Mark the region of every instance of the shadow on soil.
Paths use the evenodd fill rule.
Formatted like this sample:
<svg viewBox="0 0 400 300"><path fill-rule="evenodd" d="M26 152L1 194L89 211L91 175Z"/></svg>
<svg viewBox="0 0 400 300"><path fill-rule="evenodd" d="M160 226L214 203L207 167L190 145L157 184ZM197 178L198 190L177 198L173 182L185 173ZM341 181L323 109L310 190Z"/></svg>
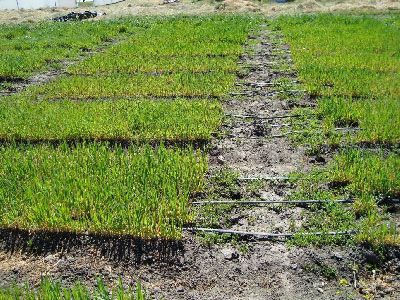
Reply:
<svg viewBox="0 0 400 300"><path fill-rule="evenodd" d="M0 137L0 146L19 145L24 146L31 145L35 145L46 144L55 147L65 144L72 148L83 143L87 144L106 143L112 148L118 146L127 149L132 146L136 146L139 147L148 144L152 147L155 148L159 147L162 143L165 147L178 148L186 148L191 147L196 150L199 149L204 149L208 144L208 140L204 139L184 140L137 140L133 139L129 140L119 139L108 139L104 138L98 139L93 138L87 139L52 139L54 140L46 139L5 139Z"/></svg>
<svg viewBox="0 0 400 300"><path fill-rule="evenodd" d="M138 265L149 264L161 262L171 263L177 260L179 257L184 255L184 247L181 241L154 239L147 240L128 236L114 236L90 234L79 234L67 232L59 232L39 231L31 232L19 229L0 229L0 250L10 253L21 252L26 255L41 256L56 253L61 255L65 253L71 253L84 255L96 256L116 262L127 262Z"/></svg>

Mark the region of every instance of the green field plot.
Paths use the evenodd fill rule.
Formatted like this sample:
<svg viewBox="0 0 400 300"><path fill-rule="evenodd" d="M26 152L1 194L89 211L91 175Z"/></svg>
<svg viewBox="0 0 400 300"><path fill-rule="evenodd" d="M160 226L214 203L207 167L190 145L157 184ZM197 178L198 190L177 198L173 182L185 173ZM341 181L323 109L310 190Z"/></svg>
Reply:
<svg viewBox="0 0 400 300"><path fill-rule="evenodd" d="M140 72L146 73L157 72L178 72L182 71L199 72L221 71L228 72L236 72L238 69L238 56L215 57L199 56L174 56L170 57L166 56L131 56L115 54L108 52L106 53L92 56L78 64L72 66L68 68L67 72L74 75L83 74L106 74L121 73L130 74Z"/></svg>
<svg viewBox="0 0 400 300"><path fill-rule="evenodd" d="M0 46L14 55L8 76L25 77L33 71L41 70L66 58L75 58L83 52L105 46L103 50L90 55L51 81L38 85L33 85L14 95L0 98L0 228L16 228L35 231L56 231L124 235L147 239L152 238L180 239L182 226L193 221L194 214L188 207L192 195L203 189L208 166L207 155L203 150L194 151L188 144L200 145L213 137L223 120L222 97L228 94L236 80L237 64L248 35L259 21L249 17L219 17L183 17L122 19L117 21L80 22L54 25L54 37L51 33L52 24L36 25L38 46L26 45L19 47L27 60L18 64L20 58L14 45L26 36L0 33L3 37L10 36L10 42ZM124 39L120 43L106 44L112 37ZM63 24L68 38L63 39ZM47 59L54 51L56 59ZM10 56L4 56L4 61L11 61ZM45 44L54 44L54 49Z"/></svg>
<svg viewBox="0 0 400 300"><path fill-rule="evenodd" d="M384 98L368 100L364 100L341 97L323 97L318 101L319 105L318 112L320 116L324 118L325 127L358 127L362 129L354 135L352 141L359 142L367 141L370 142L381 142L400 143L400 102L398 99Z"/></svg>
<svg viewBox="0 0 400 300"><path fill-rule="evenodd" d="M133 146L126 149L114 145L111 149L109 144L78 144L74 147L63 144L59 146L44 145L30 146L16 146L11 144L0 146L0 223L2 227L35 230L41 229L54 231L93 232L108 234L126 234L146 238L156 237L179 238L183 223L192 220L187 206L190 195L203 187L203 176L207 169L207 158L199 151L195 152L190 149L167 149L161 146L153 150L148 145L137 149Z"/></svg>
<svg viewBox="0 0 400 300"><path fill-rule="evenodd" d="M149 141L168 140L179 141L206 140L211 138L212 133L216 132L222 121L222 108L219 102L208 100L187 100L181 99L168 101L132 100L98 101L94 102L65 100L55 101L30 101L26 99L11 98L0 100L0 137L4 140L46 141L57 140L80 140L85 139L92 140Z"/></svg>
<svg viewBox="0 0 400 300"><path fill-rule="evenodd" d="M242 44L246 43L249 31L259 24L261 20L257 18L240 16L212 16L208 17L180 17L160 18L155 26L152 27L143 34L135 35L131 42L142 41L147 44L158 42L162 44L178 42L190 42L207 41L211 43L223 43Z"/></svg>
<svg viewBox="0 0 400 300"><path fill-rule="evenodd" d="M150 38L144 35L142 40L131 40L128 42L115 46L110 50L110 54L118 55L125 56L123 55L152 56L154 55L159 56L216 56L237 55L241 55L243 52L242 44L223 42L216 42L204 40L186 41L179 42L175 41L169 42L162 37L158 40L147 40Z"/></svg>
<svg viewBox="0 0 400 300"><path fill-rule="evenodd" d="M392 197L392 198L400 196L400 157L398 153L392 153L386 154L382 151L378 152L355 150L347 150L336 156L333 166L330 170L330 181L344 184L348 190L357 196L361 197L362 195L369 194L379 198Z"/></svg>
<svg viewBox="0 0 400 300"><path fill-rule="evenodd" d="M398 198L400 194L400 157L398 153L390 153L361 150L348 149L335 156L332 162L324 169L318 169L311 173L308 179L301 183L300 193L294 196L300 198L309 197L313 199L331 199L335 198L344 199L355 198L355 202L348 208L342 204L333 202L311 207L314 213L309 216L303 225L304 231L315 232L337 230L341 231L358 229L358 236L352 241L367 242L379 252L388 245L400 246L400 238L395 224L380 202L389 199ZM332 237L326 236L322 237L308 236L297 236L295 242L302 244L313 243L345 243L349 241L347 237ZM326 190L319 188L327 181L329 182L330 190Z"/></svg>
<svg viewBox="0 0 400 300"><path fill-rule="evenodd" d="M183 96L187 97L206 96L220 97L226 94L233 85L236 79L235 74L222 72L198 73L181 72L171 74L151 75L140 73L132 75L117 75L117 74L106 76L83 76L61 77L57 80L47 84L31 88L26 95L43 99L83 99L116 98L142 96L169 97L174 96L180 97Z"/></svg>
<svg viewBox="0 0 400 300"><path fill-rule="evenodd" d="M285 38L290 45L298 72L303 85L311 94L317 96L318 108L318 116L323 119L324 128L345 127L358 127L362 130L354 132L351 137L345 136L352 142L385 142L396 143L400 141L400 133L398 129L400 121L399 105L400 95L400 71L399 16L385 17L381 18L326 15L291 17L282 17L275 24L276 28L281 28L285 34ZM328 135L343 136L341 132L332 133ZM332 139L335 143L340 142L340 139ZM319 138L322 143L324 138Z"/></svg>
<svg viewBox="0 0 400 300"><path fill-rule="evenodd" d="M241 18L237 17L227 18L213 17L215 18L172 18L167 22L161 21L147 30L134 35L131 39L112 47L108 51L94 55L80 63L69 68L67 73L74 74L98 74L148 72L168 72L189 71L193 72L224 71L233 72L237 71L238 55L243 54L243 45L246 41L249 30L255 26L257 21L250 18Z"/></svg>
<svg viewBox="0 0 400 300"><path fill-rule="evenodd" d="M400 79L399 71L400 59L399 28L398 29L399 16L388 18L354 17L347 16L320 15L316 16L306 16L299 18L281 18L277 26L283 29L286 41L291 45L294 61L299 72L299 77L312 95L339 95L363 97L378 97L383 96L400 97L400 89L398 83Z"/></svg>
<svg viewBox="0 0 400 300"><path fill-rule="evenodd" d="M312 146L310 153L319 153L319 145L327 143L339 144L346 143L345 150L336 155L326 168L316 170L310 174L309 181L300 184L299 194L294 196L299 198L324 199L343 198L356 200L350 208L334 202L317 207L311 207L314 211L303 225L303 230L308 232L357 229L359 233L354 241L369 243L375 250L380 251L388 245L400 245L400 238L392 221L381 201L400 197L400 157L397 146L400 141L400 71L399 16L376 18L347 16L317 15L298 17L282 17L274 25L282 30L291 48L294 61L303 85L316 99L318 105L315 110L299 109L308 113L316 113L316 117L309 117L294 121L294 129L302 132L293 139ZM344 237L316 237L302 235L295 239L300 243L344 243L350 240ZM391 146L385 150L360 150L358 144L364 141L366 145L385 143ZM321 185L326 184L327 179L329 189L320 189Z"/></svg>
<svg viewBox="0 0 400 300"><path fill-rule="evenodd" d="M120 38L129 36L133 31L139 31L139 27L145 20L126 20L99 22L77 22L61 24L48 22L31 25L0 25L0 78L10 79L15 78L25 78L30 76L35 72L44 70L55 63L61 60L72 59L81 55L88 51L96 49L103 43L109 41L114 38Z"/></svg>

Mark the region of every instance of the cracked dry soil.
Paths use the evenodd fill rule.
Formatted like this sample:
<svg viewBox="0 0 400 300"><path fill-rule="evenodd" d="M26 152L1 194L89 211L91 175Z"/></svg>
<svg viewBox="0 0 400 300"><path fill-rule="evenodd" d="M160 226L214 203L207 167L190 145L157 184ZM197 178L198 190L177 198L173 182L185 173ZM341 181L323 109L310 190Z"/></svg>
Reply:
<svg viewBox="0 0 400 300"><path fill-rule="evenodd" d="M17 231L0 231L0 286L28 281L34 285L38 285L41 276L46 275L68 284L77 279L91 286L95 284L95 276L100 275L107 281L117 282L119 275L125 285L134 285L139 279L152 299L332 299L364 299L360 292L367 293L371 288L379 298L398 299L400 275L393 273L376 273L376 280L372 282L362 268L366 263L372 263L376 258L372 253L360 248L332 247L289 247L284 240L266 240L246 239L246 250L239 248L242 244L232 243L205 245L193 233L185 233L181 242L144 241L97 236L62 234L35 234ZM304 154L304 149L293 147L287 138L267 138L281 129L268 126L268 121L250 121L241 119L229 118L221 130L228 132L225 136L213 141L210 147L210 174L225 166L236 170L243 176L275 176L284 175L292 171L308 171L313 165ZM288 207L278 210L262 207L239 207L231 214L236 220L231 229L237 230L275 232L288 232L290 220L294 220L295 228L301 225L303 208ZM289 113L292 105L288 100L277 98L273 88L259 87L245 84L243 89L248 95L244 97L232 97L224 102L226 114L282 115ZM285 52L284 59L290 63L290 52L287 46L268 42L273 34L265 25L256 37L258 41L255 55L244 55L241 62L259 65L245 77L244 82L272 82L282 76L289 76L262 64L275 59L274 52L278 46ZM267 184L258 193L261 198L268 200L282 200L292 187L285 184ZM314 105L306 95L296 105ZM336 278L328 279L325 272L330 269L336 269ZM400 271L400 264L396 260L392 267ZM339 279L345 279L349 284L340 286ZM357 283L363 278L366 282L363 288ZM354 269L355 264L361 266L357 273ZM232 138L229 134L233 134L244 138ZM289 77L295 79L297 74L293 73Z"/></svg>

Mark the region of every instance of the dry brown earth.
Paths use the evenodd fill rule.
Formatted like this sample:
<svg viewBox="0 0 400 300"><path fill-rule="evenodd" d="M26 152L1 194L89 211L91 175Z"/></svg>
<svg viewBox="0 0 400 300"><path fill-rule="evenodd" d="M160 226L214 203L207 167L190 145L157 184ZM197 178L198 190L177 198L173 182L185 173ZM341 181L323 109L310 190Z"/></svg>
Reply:
<svg viewBox="0 0 400 300"><path fill-rule="evenodd" d="M169 15L182 14L197 15L219 13L255 13L270 16L285 14L321 12L366 11L370 12L385 11L393 11L400 10L400 1L396 0L326 0L322 1L308 0L296 0L292 2L284 3L278 3L271 1L229 0L218 2L210 0L182 0L178 3L170 4L162 4L163 0L126 0L126 1L112 5L94 8L90 7L81 7L73 11L95 10L108 14L99 18L113 18L121 16L160 15ZM34 23L39 21L51 19L53 17L63 15L71 11L71 9L56 8L56 9L27 10L13 11L0 11L0 23Z"/></svg>

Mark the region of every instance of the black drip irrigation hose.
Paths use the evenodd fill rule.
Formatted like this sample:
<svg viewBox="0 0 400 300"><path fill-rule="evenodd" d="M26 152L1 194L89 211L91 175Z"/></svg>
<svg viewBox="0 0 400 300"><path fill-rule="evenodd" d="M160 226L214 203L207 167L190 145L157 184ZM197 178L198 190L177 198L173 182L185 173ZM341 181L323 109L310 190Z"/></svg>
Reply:
<svg viewBox="0 0 400 300"><path fill-rule="evenodd" d="M268 83L256 82L247 82L243 83L237 83L234 85L239 86L249 86L266 87L273 87L278 85L274 83L270 83L266 82Z"/></svg>
<svg viewBox="0 0 400 300"><path fill-rule="evenodd" d="M314 114L305 114L291 115L271 116L267 116L247 115L232 114L228 114L225 116L229 117L245 119L260 119L271 120L275 119L294 118L298 118L308 116L317 116ZM333 129L336 131L359 131L363 130L363 128L355 127L338 127ZM271 125L271 127L277 127L290 126L290 124L279 124L275 125ZM291 131L286 133L287 134L295 133L299 133L302 131ZM283 135L278 135L276 136L272 136L275 137L280 137Z"/></svg>
<svg viewBox="0 0 400 300"><path fill-rule="evenodd" d="M273 233L257 232L253 232L239 231L222 229L202 228L181 228L185 231L194 232L202 232L219 233L234 234L244 236L258 236L264 238L287 238L295 236L295 233ZM353 230L347 230L349 231L335 232L326 232L304 233L297 233L300 235L313 235L317 236L324 235L346 235L355 234L358 232Z"/></svg>
<svg viewBox="0 0 400 300"><path fill-rule="evenodd" d="M274 135L261 137L251 136L239 136L232 134L228 135L229 138L245 139L249 139L260 140L271 138L279 138L284 137L291 134L302 133L302 131L289 131L282 134L276 135Z"/></svg>
<svg viewBox="0 0 400 300"><path fill-rule="evenodd" d="M235 179L238 181L254 181L258 180L267 181L279 181L298 180L303 180L308 178L302 177L292 177L294 178L286 177L275 177L261 176L259 177L239 177ZM210 175L205 177L209 178L216 178L219 176L212 175Z"/></svg>
<svg viewBox="0 0 400 300"><path fill-rule="evenodd" d="M278 91L276 92L283 93L287 92L290 93L307 93L307 90L280 90L282 91Z"/></svg>
<svg viewBox="0 0 400 300"><path fill-rule="evenodd" d="M270 116L265 116L249 115L231 114L227 114L226 116L230 117L248 119L246 118L255 119L265 119L270 120L275 119L294 118L298 118L308 116L315 116L315 114L304 114L288 115Z"/></svg>
<svg viewBox="0 0 400 300"><path fill-rule="evenodd" d="M191 204L195 205L216 204L244 204L242 205L249 204L267 204L265 205L274 204L304 204L325 203L329 203L333 202L338 203L352 203L355 201L351 199L338 199L336 200L292 200L294 201L288 200L286 201L282 200L272 201L237 201L233 200L211 201L201 201L191 202Z"/></svg>
<svg viewBox="0 0 400 300"><path fill-rule="evenodd" d="M273 177L265 176L262 176L258 177L239 177L235 179L241 181L259 180L284 180L297 179L301 179L303 178L298 178L280 177ZM216 178L219 176L214 175L210 175L206 177L209 178Z"/></svg>
<svg viewBox="0 0 400 300"><path fill-rule="evenodd" d="M302 131L289 131L284 133L283 133L279 135L273 135L270 137L275 138L279 138L284 137L291 134L302 133Z"/></svg>
<svg viewBox="0 0 400 300"><path fill-rule="evenodd" d="M233 92L229 94L233 96L245 95L249 95L249 93L237 92Z"/></svg>
<svg viewBox="0 0 400 300"><path fill-rule="evenodd" d="M261 137L245 136L238 136L231 134L229 136L230 138L245 139L252 139L259 140L271 138L280 138L293 134L299 134L307 132L305 131L288 131L286 132L281 134L268 136ZM338 131L361 131L364 129L362 128L354 128L348 127L350 128L336 128L333 130ZM283 124L281 125L274 125L270 127L288 127L291 125L289 124Z"/></svg>
<svg viewBox="0 0 400 300"><path fill-rule="evenodd" d="M261 67L274 66L278 66L281 64L274 62L262 62L264 63L254 64L246 65L242 65L241 68L248 68L252 69L250 68Z"/></svg>
<svg viewBox="0 0 400 300"><path fill-rule="evenodd" d="M271 93L307 93L307 90L281 90L279 91L271 91ZM251 95L252 92L231 92L230 95L232 96L247 95Z"/></svg>
<svg viewBox="0 0 400 300"><path fill-rule="evenodd" d="M278 176L278 177L261 176L259 177L238 177L237 180L242 181L262 180L268 181L283 180L290 180L291 178L289 177ZM292 178L294 179L300 179L298 178Z"/></svg>
<svg viewBox="0 0 400 300"><path fill-rule="evenodd" d="M282 124L271 124L270 126L273 128L286 127L290 127L291 125L292 124L284 123Z"/></svg>
<svg viewBox="0 0 400 300"><path fill-rule="evenodd" d="M336 131L362 131L363 129L364 128L354 127L340 127L338 128L333 129Z"/></svg>

